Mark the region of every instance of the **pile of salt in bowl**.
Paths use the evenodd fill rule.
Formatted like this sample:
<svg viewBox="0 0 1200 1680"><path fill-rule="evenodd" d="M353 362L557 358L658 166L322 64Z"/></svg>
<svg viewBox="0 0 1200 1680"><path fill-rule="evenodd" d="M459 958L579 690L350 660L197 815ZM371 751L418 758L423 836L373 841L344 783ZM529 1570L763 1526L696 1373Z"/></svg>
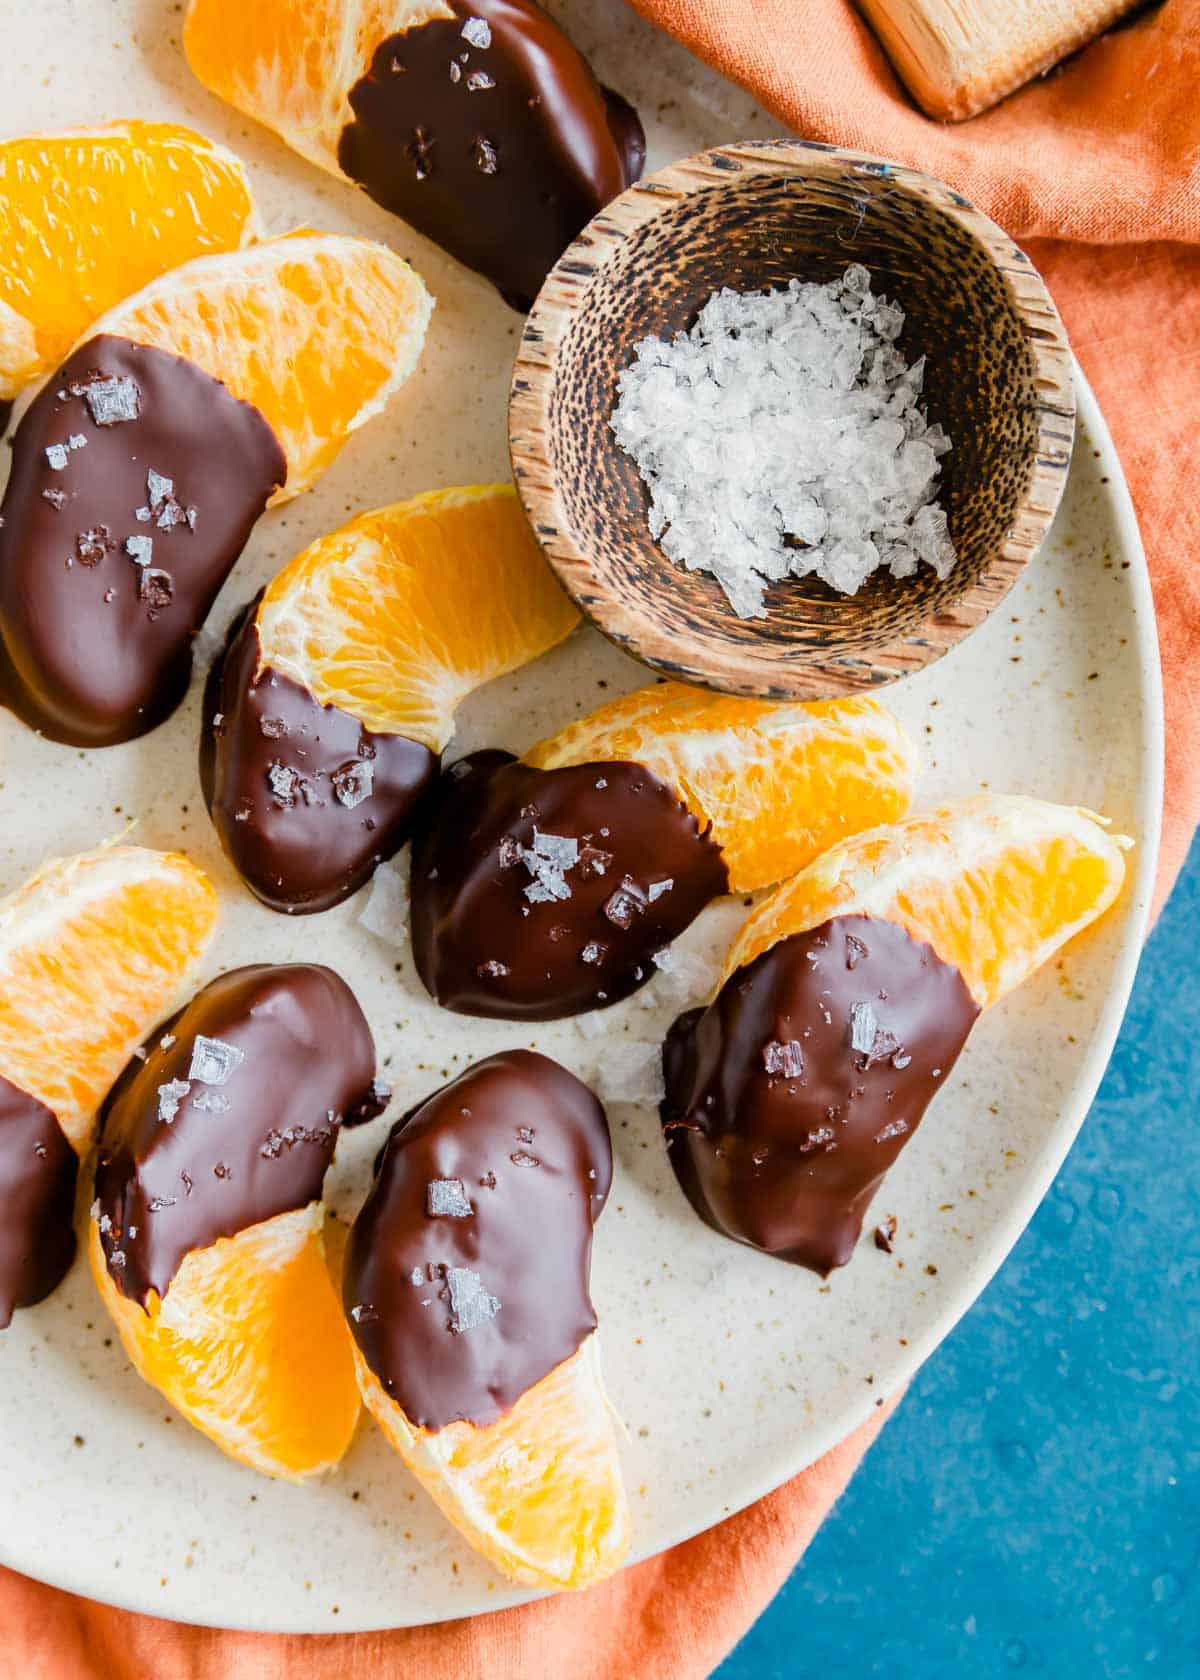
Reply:
<svg viewBox="0 0 1200 1680"><path fill-rule="evenodd" d="M896 344L906 319L899 306L872 292L869 270L853 264L839 280L743 293L723 288L707 301L692 328L667 340L648 338L636 345L634 362L621 373L611 427L650 490L649 530L671 561L715 576L738 617L765 618L765 587L785 577L818 576L837 591L852 596L877 569L903 580L924 563L944 579L957 560L937 491L940 459L952 446L941 426L928 424L920 402L926 358L908 363Z"/></svg>

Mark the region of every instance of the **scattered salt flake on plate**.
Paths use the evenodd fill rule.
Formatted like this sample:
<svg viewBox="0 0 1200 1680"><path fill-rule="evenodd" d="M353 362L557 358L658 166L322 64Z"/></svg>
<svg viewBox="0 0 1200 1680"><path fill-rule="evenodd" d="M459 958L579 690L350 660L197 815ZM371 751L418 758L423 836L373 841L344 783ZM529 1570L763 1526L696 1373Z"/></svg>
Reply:
<svg viewBox="0 0 1200 1680"><path fill-rule="evenodd" d="M656 1106L664 1098L665 1090L662 1067L662 1045L658 1042L639 1041L616 1035L606 1044L603 1062L597 1067L595 1079L598 1093L604 1101L636 1103L648 1107Z"/></svg>
<svg viewBox="0 0 1200 1680"><path fill-rule="evenodd" d="M188 1078L212 1086L223 1086L245 1059L244 1051L219 1039L198 1035L194 1040Z"/></svg>
<svg viewBox="0 0 1200 1680"><path fill-rule="evenodd" d="M638 1001L644 1008L653 1008L664 1004L679 1009L694 1002L713 990L722 968L722 958L713 950L702 952L673 945L654 953L652 959L661 976L649 987L637 994Z"/></svg>
<svg viewBox="0 0 1200 1680"><path fill-rule="evenodd" d="M467 1267L449 1267L445 1273L450 1309L450 1329L458 1335L476 1328L491 1320L501 1309L501 1302L487 1291L479 1274Z"/></svg>
<svg viewBox="0 0 1200 1680"><path fill-rule="evenodd" d="M463 1181L458 1178L428 1180L426 1187L426 1214L430 1217L473 1218L474 1210L469 1199L466 1195Z"/></svg>
<svg viewBox="0 0 1200 1680"><path fill-rule="evenodd" d="M408 886L406 872L393 863L384 863L377 868L371 882L368 896L358 918L360 925L373 935L392 945L403 945L408 915Z"/></svg>
<svg viewBox="0 0 1200 1680"><path fill-rule="evenodd" d="M597 1038L613 1027L613 1020L606 1010L594 1010L574 1016L574 1026L582 1037L589 1040Z"/></svg>

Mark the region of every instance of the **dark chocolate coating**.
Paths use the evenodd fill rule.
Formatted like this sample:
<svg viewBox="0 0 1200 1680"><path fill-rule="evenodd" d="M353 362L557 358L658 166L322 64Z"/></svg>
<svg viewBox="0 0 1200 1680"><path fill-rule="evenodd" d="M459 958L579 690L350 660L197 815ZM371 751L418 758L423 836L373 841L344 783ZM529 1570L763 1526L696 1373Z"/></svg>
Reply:
<svg viewBox="0 0 1200 1680"><path fill-rule="evenodd" d="M981 1009L958 971L894 922L848 914L780 942L731 976L708 1008L685 1013L672 1027L663 1052L667 1091L661 1110L671 1163L695 1210L717 1231L823 1274L851 1259L870 1200L952 1068ZM870 1057L851 1044L851 1011L856 1004L870 1005L878 1030ZM787 1045L798 1046L803 1068L790 1077Z"/></svg>
<svg viewBox="0 0 1200 1680"><path fill-rule="evenodd" d="M0 1329L9 1326L14 1309L33 1305L52 1293L70 1269L75 1252L73 1210L79 1160L50 1109L0 1075Z"/></svg>
<svg viewBox="0 0 1200 1680"><path fill-rule="evenodd" d="M640 176L646 156L643 128L632 106L600 85L585 60L541 7L524 0L450 0L454 20L438 19L385 39L374 52L369 71L348 94L356 119L341 132L338 155L339 166L374 198L470 267L486 275L517 309L528 309L553 264L590 218ZM471 19L486 23L492 37L488 48L474 46L462 33Z"/></svg>
<svg viewBox="0 0 1200 1680"><path fill-rule="evenodd" d="M544 770L530 768L499 751L471 754L445 772L417 822L412 865L412 940L418 974L438 1003L460 1013L525 1020L554 1019L612 1003L630 994L654 974L652 956L679 935L712 899L728 890L728 876L719 848L674 792L643 766L626 762L595 763ZM516 849L532 847L535 832L578 840L582 859L565 873L571 896L550 902L531 902L526 891L534 879ZM614 920L614 897L626 901L625 881L634 883L626 916ZM649 901L665 880L673 884Z"/></svg>
<svg viewBox="0 0 1200 1680"><path fill-rule="evenodd" d="M395 1124L377 1163L376 1180L351 1233L342 1292L351 1330L367 1363L412 1424L433 1431L461 1419L484 1427L504 1415L527 1390L572 1355L597 1323L589 1292L592 1229L611 1187L611 1145L604 1110L588 1088L559 1064L534 1052L514 1050L480 1061ZM491 1299L491 1317L455 1330L448 1271L465 1267ZM472 1213L461 1217L431 1215L429 1184L455 1180Z"/></svg>
<svg viewBox="0 0 1200 1680"><path fill-rule="evenodd" d="M135 738L156 726L178 705L189 683L192 641L273 490L286 480L286 461L264 416L191 362L154 348L104 334L80 346L37 396L17 427L0 531L0 699L30 726L55 740L92 748ZM138 417L98 425L82 389L97 378L133 380L138 398ZM173 482L173 501L139 522L134 510L149 508L149 470ZM151 540L150 573L137 564L125 547L128 538ZM56 470L45 452L75 436L84 446L65 449L65 465ZM159 516L178 521L160 528ZM194 529L185 513L194 508Z"/></svg>
<svg viewBox="0 0 1200 1680"><path fill-rule="evenodd" d="M425 746L405 736L372 733L347 712L321 702L289 677L265 666L260 674L261 648L255 620L257 603L251 603L233 624L227 646L210 673L201 728L200 767L204 797L224 849L253 892L273 909L295 914L322 911L350 896L407 838L417 804L434 779L440 759ZM354 778L369 774L371 791L355 804Z"/></svg>
<svg viewBox="0 0 1200 1680"><path fill-rule="evenodd" d="M356 1124L381 1112L372 1035L353 993L334 971L313 964L245 966L216 978L147 1042L145 1060L133 1058L112 1090L103 1113L95 1208L110 1274L123 1294L145 1304L151 1289L162 1298L186 1254L319 1198L341 1124ZM222 1084L188 1079L196 1035L221 1041L244 1055ZM175 1081L190 1087L176 1093L177 1109L170 1120L160 1117L160 1089Z"/></svg>

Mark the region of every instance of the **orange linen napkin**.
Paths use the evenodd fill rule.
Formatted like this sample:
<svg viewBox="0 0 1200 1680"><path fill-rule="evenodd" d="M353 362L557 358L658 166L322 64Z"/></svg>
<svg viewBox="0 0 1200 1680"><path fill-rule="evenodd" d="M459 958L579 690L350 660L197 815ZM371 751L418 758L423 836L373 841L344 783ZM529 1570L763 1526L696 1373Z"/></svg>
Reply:
<svg viewBox="0 0 1200 1680"><path fill-rule="evenodd" d="M1200 0L1171 0L1165 9L1095 44L1053 76L959 128L939 127L912 108L869 29L844 0L634 0L640 9L753 93L799 133L908 161L951 181L1024 243L1048 280L1116 440L1140 517L1156 594L1167 693L1168 771L1160 901L1174 878L1200 811L1200 98ZM791 1484L709 1532L584 1594L433 1628L341 1637L273 1637L212 1632L117 1612L0 1570L0 1674L31 1680L433 1680L702 1680L759 1614L802 1553L887 1413L883 1412Z"/></svg>

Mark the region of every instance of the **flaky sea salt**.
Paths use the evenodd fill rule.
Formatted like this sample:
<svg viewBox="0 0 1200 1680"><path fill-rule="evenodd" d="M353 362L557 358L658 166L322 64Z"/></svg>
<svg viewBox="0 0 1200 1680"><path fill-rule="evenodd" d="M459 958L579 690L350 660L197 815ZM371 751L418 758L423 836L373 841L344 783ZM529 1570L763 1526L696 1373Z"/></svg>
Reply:
<svg viewBox="0 0 1200 1680"><path fill-rule="evenodd" d="M245 1052L239 1048L214 1037L199 1035L194 1039L188 1078L212 1086L223 1086L244 1060Z"/></svg>
<svg viewBox="0 0 1200 1680"><path fill-rule="evenodd" d="M408 895L407 870L389 862L378 867L372 879L368 898L358 918L361 925L370 933L390 944L403 946L408 915Z"/></svg>
<svg viewBox="0 0 1200 1680"><path fill-rule="evenodd" d="M956 561L944 511L935 500L940 459L952 446L941 427L928 425L920 403L925 360L908 363L895 344L905 319L902 309L871 293L869 271L853 264L841 279L822 286L792 280L785 289L744 293L724 289L709 298L691 331L638 343L633 364L621 373L611 427L652 491L648 527L668 557L690 569L713 573L739 617L765 618L764 589L772 581L815 574L841 593L852 594L880 567L903 579L924 562L945 578Z"/></svg>
<svg viewBox="0 0 1200 1680"><path fill-rule="evenodd" d="M330 774L330 782L338 803L348 809L354 809L372 795L374 771L371 761L357 758L344 764Z"/></svg>
<svg viewBox="0 0 1200 1680"><path fill-rule="evenodd" d="M662 1044L657 1041L647 1042L614 1035L606 1042L604 1059L597 1067L594 1083L598 1094L605 1102L629 1102L651 1107L660 1103L666 1093L662 1067Z"/></svg>
<svg viewBox="0 0 1200 1680"><path fill-rule="evenodd" d="M104 426L138 419L141 393L135 380L125 376L116 376L111 378L95 380L82 389L82 393L95 425Z"/></svg>
<svg viewBox="0 0 1200 1680"><path fill-rule="evenodd" d="M426 1214L430 1217L469 1218L473 1216L474 1210L466 1194L463 1181L459 1178L428 1180L426 1187Z"/></svg>
<svg viewBox="0 0 1200 1680"><path fill-rule="evenodd" d="M476 17L470 17L465 22L461 31L461 35L470 45L482 50L490 48L492 39L490 26L484 19Z"/></svg>
<svg viewBox="0 0 1200 1680"><path fill-rule="evenodd" d="M162 1122L170 1125L178 1112L180 1101L189 1094L191 1088L189 1083L178 1079L174 1079L158 1087L157 1094L157 1106L158 1118Z"/></svg>
<svg viewBox="0 0 1200 1680"><path fill-rule="evenodd" d="M448 1267L446 1274L446 1282L449 1298L451 1331L461 1334L480 1326L494 1317L501 1310L501 1302L487 1291L479 1274L466 1267Z"/></svg>
<svg viewBox="0 0 1200 1680"><path fill-rule="evenodd" d="M540 832L535 827L531 847L519 847L519 856L532 878L523 891L530 903L561 901L571 897L571 889L564 874L579 862L579 848L577 839Z"/></svg>

